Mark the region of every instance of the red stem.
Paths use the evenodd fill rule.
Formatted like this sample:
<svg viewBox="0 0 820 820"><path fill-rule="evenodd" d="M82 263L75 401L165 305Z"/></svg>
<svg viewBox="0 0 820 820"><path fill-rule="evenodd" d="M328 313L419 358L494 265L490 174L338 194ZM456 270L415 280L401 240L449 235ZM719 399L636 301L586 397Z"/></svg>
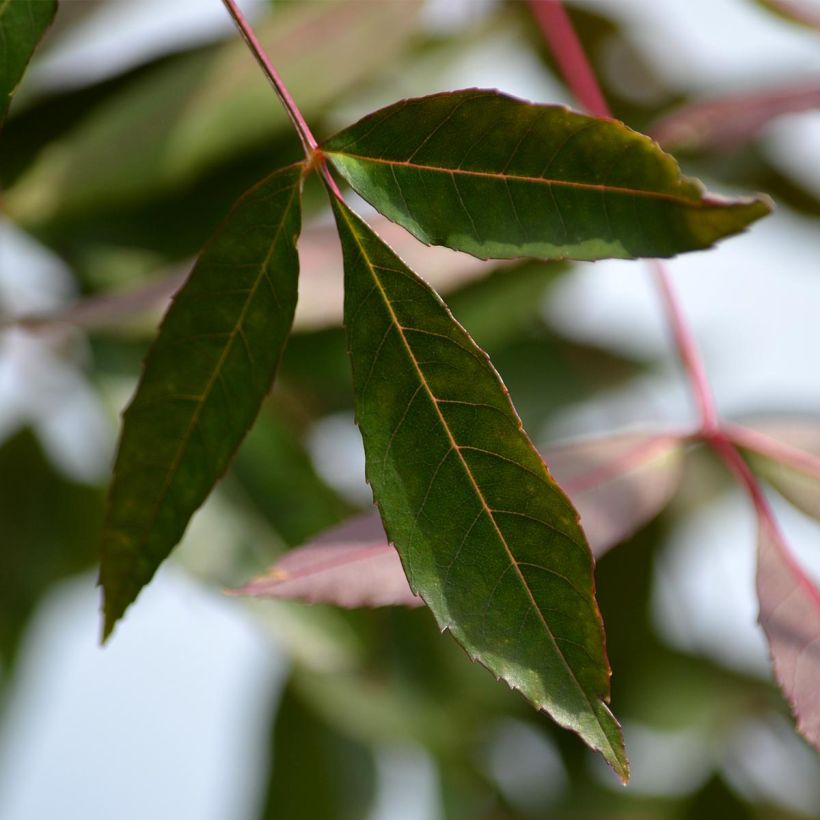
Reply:
<svg viewBox="0 0 820 820"><path fill-rule="evenodd" d="M696 437L708 443L745 487L759 516L777 532L777 526L770 507L756 479L721 427L713 396L699 352L673 289L667 269L661 261L652 259L651 266L677 350L685 371L699 411L700 422ZM611 117L610 111L593 71L572 24L560 0L529 0L531 9L568 85L580 103L594 116Z"/></svg>
<svg viewBox="0 0 820 820"><path fill-rule="evenodd" d="M539 27L555 58L569 88L582 107L595 116L611 119L611 112L581 45L569 16L561 3L554 0L530 0L530 5Z"/></svg>
<svg viewBox="0 0 820 820"><path fill-rule="evenodd" d="M317 165L332 194L341 200L342 196L328 168L324 157L310 128L251 26L234 0L223 0L226 9L238 28L241 35L271 84L292 122L302 143L307 162L307 168Z"/></svg>

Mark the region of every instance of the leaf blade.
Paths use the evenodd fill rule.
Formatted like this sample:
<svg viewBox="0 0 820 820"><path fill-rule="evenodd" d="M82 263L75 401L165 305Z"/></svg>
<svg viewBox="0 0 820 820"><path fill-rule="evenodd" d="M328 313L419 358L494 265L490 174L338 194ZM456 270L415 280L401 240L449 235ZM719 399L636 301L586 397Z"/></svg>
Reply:
<svg viewBox="0 0 820 820"><path fill-rule="evenodd" d="M57 0L0 0L0 43L4 46L0 50L0 121L1 123L9 106L14 93L38 44L53 20L57 9Z"/></svg>
<svg viewBox="0 0 820 820"><path fill-rule="evenodd" d="M751 459L753 467L785 498L809 516L820 520L820 424L815 420L804 418L772 418L758 420L743 426L734 425L729 428L729 435Z"/></svg>
<svg viewBox="0 0 820 820"><path fill-rule="evenodd" d="M294 316L298 270L296 243L301 221L300 206L301 164L278 170L244 195L204 250L186 283L174 299L148 356L137 392L125 413L103 537L100 580L104 593L104 638L110 634L113 626L181 537L190 518L224 470L255 417L271 385Z"/></svg>
<svg viewBox="0 0 820 820"><path fill-rule="evenodd" d="M761 517L759 521L758 556L756 586L760 608L759 620L768 641L775 677L793 712L798 730L816 749L820 750L820 688L816 685L820 677L820 590L796 562L782 538L770 522Z"/></svg>
<svg viewBox="0 0 820 820"><path fill-rule="evenodd" d="M357 415L365 446L367 472L389 537L399 551L412 589L423 597L443 630L448 629L473 659L480 662L603 755L623 780L629 775L620 728L605 704L609 693L609 670L603 643L603 626L594 600L591 555L577 523L577 515L552 479L522 428L501 382L485 355L455 321L440 299L343 203L333 201L345 259L345 319L354 378ZM448 502L435 505L437 484L448 487ZM555 548L550 556L541 555L543 543ZM499 479L505 470L515 484Z"/></svg>
<svg viewBox="0 0 820 820"><path fill-rule="evenodd" d="M469 89L401 101L374 113L330 138L321 148L352 187L382 213L425 242L444 245L483 258L537 257L586 259L672 256L683 251L704 248L768 213L770 207L761 199L722 201L706 196L697 182L681 176L677 164L646 137L613 120L598 120L558 106L535 105L492 91Z"/></svg>
<svg viewBox="0 0 820 820"><path fill-rule="evenodd" d="M329 529L303 546L288 551L266 572L239 589L231 590L231 594L299 600L311 603L330 603L345 608L378 607L391 605L420 606L424 602L410 590L396 550L389 544L377 513L357 516Z"/></svg>

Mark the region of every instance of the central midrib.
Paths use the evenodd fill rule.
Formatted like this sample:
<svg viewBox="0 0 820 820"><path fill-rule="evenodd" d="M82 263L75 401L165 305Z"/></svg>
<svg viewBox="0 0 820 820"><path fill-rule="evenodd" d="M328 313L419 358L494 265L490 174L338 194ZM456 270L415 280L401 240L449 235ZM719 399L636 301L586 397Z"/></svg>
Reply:
<svg viewBox="0 0 820 820"><path fill-rule="evenodd" d="M513 181L596 192L619 194L672 202L676 204L694 207L716 207L716 203L705 197L693 199L665 192L610 185L583 182L561 179L458 168L453 168L417 163L404 160L394 160L352 153L345 151L326 151L327 156L353 159L362 163L370 163L436 173L469 177L491 179L495 181Z"/></svg>
<svg viewBox="0 0 820 820"><path fill-rule="evenodd" d="M287 206L283 211L283 217L275 233L265 257L260 266L260 272L248 294L234 328L230 331L230 335L196 406L186 429L180 440L178 448L149 517L149 522L138 545L140 549L144 547L154 526L159 510L169 491L175 474L185 454L191 436L223 368L228 355L234 344L236 337L261 282L266 274L266 269L278 241L298 188L299 183L295 184Z"/></svg>
<svg viewBox="0 0 820 820"><path fill-rule="evenodd" d="M484 511L491 523L498 539L502 545L532 606L536 611L546 633L567 673L590 708L615 759L619 759L617 752L613 747L588 694L578 680L556 640L521 571L520 567L496 521L491 508L488 504L454 437L439 407L435 396L417 362L390 301L374 268L361 243L359 247L384 304L395 326L412 365L441 423L452 449L456 454L469 481ZM345 218L352 232L358 237L355 227L345 213Z"/></svg>

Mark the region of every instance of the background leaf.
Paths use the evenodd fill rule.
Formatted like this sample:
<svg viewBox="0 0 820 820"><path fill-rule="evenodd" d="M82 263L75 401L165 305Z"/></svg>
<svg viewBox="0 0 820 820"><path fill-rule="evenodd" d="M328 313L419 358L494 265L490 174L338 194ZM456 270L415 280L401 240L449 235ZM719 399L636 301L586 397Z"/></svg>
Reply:
<svg viewBox="0 0 820 820"><path fill-rule="evenodd" d="M761 518L759 522L758 560L756 585L760 608L759 619L768 640L776 679L790 704L797 723L797 729L820 751L820 606L820 590L798 565L779 534L768 521Z"/></svg>
<svg viewBox="0 0 820 820"><path fill-rule="evenodd" d="M262 401L269 390L291 326L295 308L298 270L296 243L300 227L301 164L277 171L246 194L237 204L223 226L206 247L184 287L175 298L148 357L136 396L126 410L103 538L100 580L105 591L105 636L183 534L188 521L222 473L257 414Z"/></svg>
<svg viewBox="0 0 820 820"><path fill-rule="evenodd" d="M661 511L672 498L682 479L684 446L679 437L670 434L637 432L612 435L550 448L544 452L544 457L554 476L579 512L581 524L594 555L598 556L629 537Z"/></svg>
<svg viewBox="0 0 820 820"><path fill-rule="evenodd" d="M57 0L0 0L0 124L5 114L14 93L22 77L34 50L52 21L57 9Z"/></svg>
<svg viewBox="0 0 820 820"><path fill-rule="evenodd" d="M754 140L765 126L782 115L820 108L820 84L802 82L771 88L688 103L664 116L650 128L649 134L667 150L683 149L690 151L714 150L729 151Z"/></svg>
<svg viewBox="0 0 820 820"><path fill-rule="evenodd" d="M730 427L730 436L751 458L753 467L787 499L808 515L820 520L820 423L813 418L783 418L760 419L743 426Z"/></svg>
<svg viewBox="0 0 820 820"><path fill-rule="evenodd" d="M737 232L770 211L764 200L719 200L705 195L699 183L681 176L677 164L648 138L618 122L584 116L562 107L531 104L493 91L471 89L401 101L369 115L328 140L322 148L351 186L377 209L427 243L444 245L485 258L522 257L597 259L608 257L671 256L684 251L709 247L720 238Z"/></svg>
<svg viewBox="0 0 820 820"><path fill-rule="evenodd" d="M295 140L286 117L242 40L235 36L223 44L184 55L140 75L111 98L104 101L66 133L50 143L7 193L7 205L14 218L30 227L92 210L98 217L114 204L133 203L158 191L179 188L227 158L247 154L260 146L268 152L273 138L284 133ZM421 4L416 0L405 0L401 3L335 2L285 4L257 27L260 41L275 58L285 81L307 117L317 114L346 89L368 77L384 61L391 58L413 31L413 20Z"/></svg>
<svg viewBox="0 0 820 820"><path fill-rule="evenodd" d="M273 767L263 810L259 816L263 820L360 820L368 815L376 790L376 770L373 752L369 747L341 733L306 704L292 682L285 688L276 714L272 739Z"/></svg>
<svg viewBox="0 0 820 820"><path fill-rule="evenodd" d="M453 318L439 298L343 203L333 200L345 259L345 318L356 396L357 418L364 441L368 476L389 537L399 550L412 589L426 600L442 629L451 631L468 653L603 755L624 781L629 773L620 728L605 704L609 688L609 672L603 642L603 630L593 591L592 560L573 508L555 484L521 426L504 387L487 358Z"/></svg>
<svg viewBox="0 0 820 820"><path fill-rule="evenodd" d="M424 602L410 591L397 551L388 542L378 515L361 515L329 530L302 547L286 552L268 572L233 592L242 595L300 600L310 603L331 603L345 608L374 607L390 605L419 606Z"/></svg>

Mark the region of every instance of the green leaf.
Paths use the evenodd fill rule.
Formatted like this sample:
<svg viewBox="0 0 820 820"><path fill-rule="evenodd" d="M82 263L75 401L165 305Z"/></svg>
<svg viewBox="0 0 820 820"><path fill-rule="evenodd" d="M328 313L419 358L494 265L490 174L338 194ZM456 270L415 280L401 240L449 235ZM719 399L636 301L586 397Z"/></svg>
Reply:
<svg viewBox="0 0 820 820"><path fill-rule="evenodd" d="M535 257L580 259L662 257L711 246L718 239L737 232L771 210L763 199L720 200L706 195L698 182L681 176L678 165L651 140L616 121L587 117L562 107L532 104L492 91L471 89L402 101L369 115L324 143L323 150L354 189L377 209L427 243L445 245L484 258Z"/></svg>
<svg viewBox="0 0 820 820"><path fill-rule="evenodd" d="M16 89L24 73L26 67L37 45L54 18L57 8L57 0L0 0L0 122L3 119Z"/></svg>
<svg viewBox="0 0 820 820"><path fill-rule="evenodd" d="M344 734L328 723L302 699L295 685L291 682L284 690L275 719L272 741L273 764L263 810L259 816L261 820L357 820L370 814L376 791L376 767L372 747Z"/></svg>
<svg viewBox="0 0 820 820"><path fill-rule="evenodd" d="M207 246L164 319L158 338L149 352L135 398L126 410L103 538L100 582L104 590L105 637L180 538L192 514L204 501L252 423L271 384L292 323L297 293L298 263L296 243L300 228L301 164L277 171L245 194Z"/></svg>
<svg viewBox="0 0 820 820"><path fill-rule="evenodd" d="M449 630L470 655L600 752L625 781L628 769L619 726L604 703L609 693L609 671L603 641L603 629L593 590L592 560L574 509L555 483L523 430L505 388L488 359L456 321L433 290L422 281L342 202L333 202L342 242L345 268L345 317L356 398L357 418L364 441L367 474L389 538L398 548L412 589L425 599L443 630Z"/></svg>

